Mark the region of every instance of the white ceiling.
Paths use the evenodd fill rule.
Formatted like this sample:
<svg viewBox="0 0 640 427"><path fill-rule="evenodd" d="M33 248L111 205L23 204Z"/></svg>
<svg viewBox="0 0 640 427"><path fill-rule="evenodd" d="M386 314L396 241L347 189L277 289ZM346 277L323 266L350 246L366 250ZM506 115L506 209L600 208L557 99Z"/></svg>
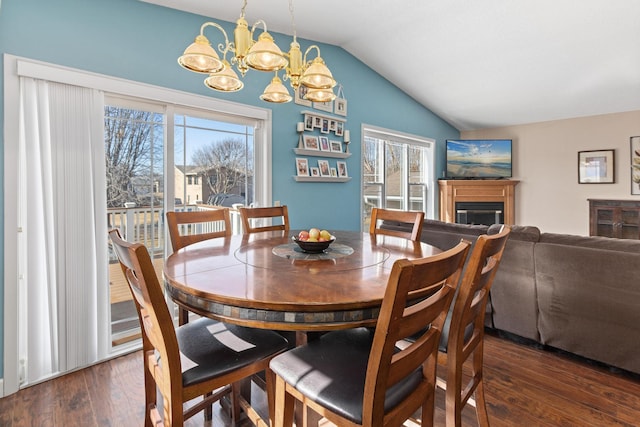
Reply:
<svg viewBox="0 0 640 427"><path fill-rule="evenodd" d="M359 59L438 115L460 130L485 128L636 110L640 110L640 0L313 0L298 0L294 5L295 23L298 37L340 46ZM219 20L234 22L240 15L242 0L142 0L152 3L203 15ZM288 0L251 0L246 7L246 18L250 25L260 18L268 24L268 30L291 35L293 31Z"/></svg>

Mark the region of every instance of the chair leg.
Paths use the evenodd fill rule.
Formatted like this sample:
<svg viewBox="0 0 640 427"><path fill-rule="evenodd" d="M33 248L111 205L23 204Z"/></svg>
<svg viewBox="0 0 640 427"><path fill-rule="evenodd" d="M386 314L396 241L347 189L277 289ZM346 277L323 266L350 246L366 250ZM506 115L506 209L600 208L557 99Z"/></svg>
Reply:
<svg viewBox="0 0 640 427"><path fill-rule="evenodd" d="M267 400L269 416L269 425L273 426L275 422L275 375L268 366L265 370L265 379L266 385L265 385Z"/></svg>
<svg viewBox="0 0 640 427"><path fill-rule="evenodd" d="M214 405L209 405L205 408L204 413L204 415L205 421L209 421L212 420L213 416L213 410L212 406ZM204 395L204 399L205 399L212 395L213 393L214 392L209 392Z"/></svg>
<svg viewBox="0 0 640 427"><path fill-rule="evenodd" d="M230 402L230 408L232 425L236 426L240 419L241 413L240 398L242 390L242 382L236 382L231 385Z"/></svg>
<svg viewBox="0 0 640 427"><path fill-rule="evenodd" d="M156 405L157 407L157 393L155 381L150 371L149 360L148 361L149 354L153 354L153 352L143 352L144 378L145 400L146 415L145 416L145 427L150 427L155 426L152 411L155 410L157 414Z"/></svg>
<svg viewBox="0 0 640 427"><path fill-rule="evenodd" d="M461 415L463 407L460 396L461 393L460 388L455 386L455 381L453 380L450 382L448 377L447 382L447 386L445 394L446 427L461 427Z"/></svg>
<svg viewBox="0 0 640 427"><path fill-rule="evenodd" d="M420 425L423 427L430 427L434 426L435 398L435 386L433 391L423 404L421 417L421 421Z"/></svg>
<svg viewBox="0 0 640 427"><path fill-rule="evenodd" d="M181 326L188 323L189 321L189 311L181 307L178 307L178 320L179 326Z"/></svg>
<svg viewBox="0 0 640 427"><path fill-rule="evenodd" d="M276 375L275 394L274 404L275 408L275 419L273 427L291 427L293 423L295 400L293 396L286 391L286 382L280 377Z"/></svg>
<svg viewBox="0 0 640 427"><path fill-rule="evenodd" d="M478 421L480 427L490 427L484 392L484 382L481 380L479 383L475 392L476 408L476 414Z"/></svg>

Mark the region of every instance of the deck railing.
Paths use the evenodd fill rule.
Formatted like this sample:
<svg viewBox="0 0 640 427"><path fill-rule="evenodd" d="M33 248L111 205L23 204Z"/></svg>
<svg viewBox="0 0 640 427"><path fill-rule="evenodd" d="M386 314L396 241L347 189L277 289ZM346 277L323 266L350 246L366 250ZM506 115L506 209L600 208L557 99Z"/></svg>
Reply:
<svg viewBox="0 0 640 427"><path fill-rule="evenodd" d="M123 208L108 208L107 213L108 228L118 228L125 239L131 242L143 243L154 257L163 256L167 237L164 209L160 207L125 207ZM175 211L197 211L213 209L219 209L221 207L203 204L196 204L192 205L175 205ZM232 234L241 234L241 220L237 209L230 208L232 228ZM218 231L219 225L213 223L198 226L197 232L207 231ZM110 261L117 261L115 254L109 253Z"/></svg>

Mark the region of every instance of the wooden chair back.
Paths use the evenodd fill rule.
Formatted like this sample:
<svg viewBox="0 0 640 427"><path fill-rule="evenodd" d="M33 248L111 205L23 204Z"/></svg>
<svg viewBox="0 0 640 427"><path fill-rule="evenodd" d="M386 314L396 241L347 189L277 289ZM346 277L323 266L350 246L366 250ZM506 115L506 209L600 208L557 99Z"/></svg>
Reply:
<svg viewBox="0 0 640 427"><path fill-rule="evenodd" d="M141 327L145 373L145 387L146 393L156 393L155 381L162 395L164 402L173 402L172 397L178 396L181 400L182 390L181 363L177 339L172 318L168 309L162 287L159 282L150 256L145 246L139 243L130 243L122 239L117 229L108 232L112 243L133 296ZM156 364L159 371L157 375L161 380L156 382L150 375L150 359L156 360L156 351L162 363ZM154 408L146 408L152 412ZM179 411L182 412L182 404Z"/></svg>
<svg viewBox="0 0 640 427"><path fill-rule="evenodd" d="M243 226L243 233L248 234L266 231L276 231L281 230L287 232L289 231L289 222L287 206L278 206L276 207L263 207L253 208L243 207L239 208ZM254 226L254 221L261 219L267 219L269 218L273 219L280 218L280 224L275 224L263 226Z"/></svg>
<svg viewBox="0 0 640 427"><path fill-rule="evenodd" d="M401 425L419 408L423 407L423 420L433 420L435 385L438 346L443 325L466 259L470 243L463 241L455 247L440 254L412 261L406 259L397 261L393 265L375 331L366 374L363 408L363 425ZM420 383L391 411L384 411L385 395L392 386L418 369L422 371ZM409 336L416 338L399 352L395 344ZM431 326L425 330L425 325Z"/></svg>
<svg viewBox="0 0 640 427"><path fill-rule="evenodd" d="M225 207L218 207L199 211L167 212L166 215L172 247L174 252L190 244L213 238L231 236L232 233L229 209ZM222 230L217 229L212 231L196 232L198 229L219 228L219 224L223 225L224 229ZM180 233L186 229L191 232L185 233Z"/></svg>
<svg viewBox="0 0 640 427"><path fill-rule="evenodd" d="M423 224L424 216L424 212L414 211L406 211L377 208L373 208L371 213L370 234L381 234L405 238L416 242L420 240ZM412 225L411 231L404 231L385 228L380 228L379 221L387 221L403 223Z"/></svg>
<svg viewBox="0 0 640 427"><path fill-rule="evenodd" d="M451 427L461 425L461 411L475 392L475 403L479 426L489 427L482 377L484 325L486 306L492 284L501 260L510 231L509 226L504 226L497 235L479 235L469 259L454 303L448 333L442 338L446 345L446 352L439 352L439 364L446 366L446 426ZM463 364L471 358L472 375L467 384L463 384Z"/></svg>

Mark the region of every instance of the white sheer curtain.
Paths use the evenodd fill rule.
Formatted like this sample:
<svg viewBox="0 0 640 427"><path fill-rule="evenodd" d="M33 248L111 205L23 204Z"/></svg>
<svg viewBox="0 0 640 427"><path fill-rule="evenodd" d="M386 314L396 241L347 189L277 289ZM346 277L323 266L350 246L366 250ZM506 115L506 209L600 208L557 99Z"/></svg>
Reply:
<svg viewBox="0 0 640 427"><path fill-rule="evenodd" d="M20 81L19 186L19 301L19 333L20 361L23 367L21 383L25 385L92 363L105 357L108 351L109 315L108 306L107 241L104 142L104 97L102 91L22 77Z"/></svg>

